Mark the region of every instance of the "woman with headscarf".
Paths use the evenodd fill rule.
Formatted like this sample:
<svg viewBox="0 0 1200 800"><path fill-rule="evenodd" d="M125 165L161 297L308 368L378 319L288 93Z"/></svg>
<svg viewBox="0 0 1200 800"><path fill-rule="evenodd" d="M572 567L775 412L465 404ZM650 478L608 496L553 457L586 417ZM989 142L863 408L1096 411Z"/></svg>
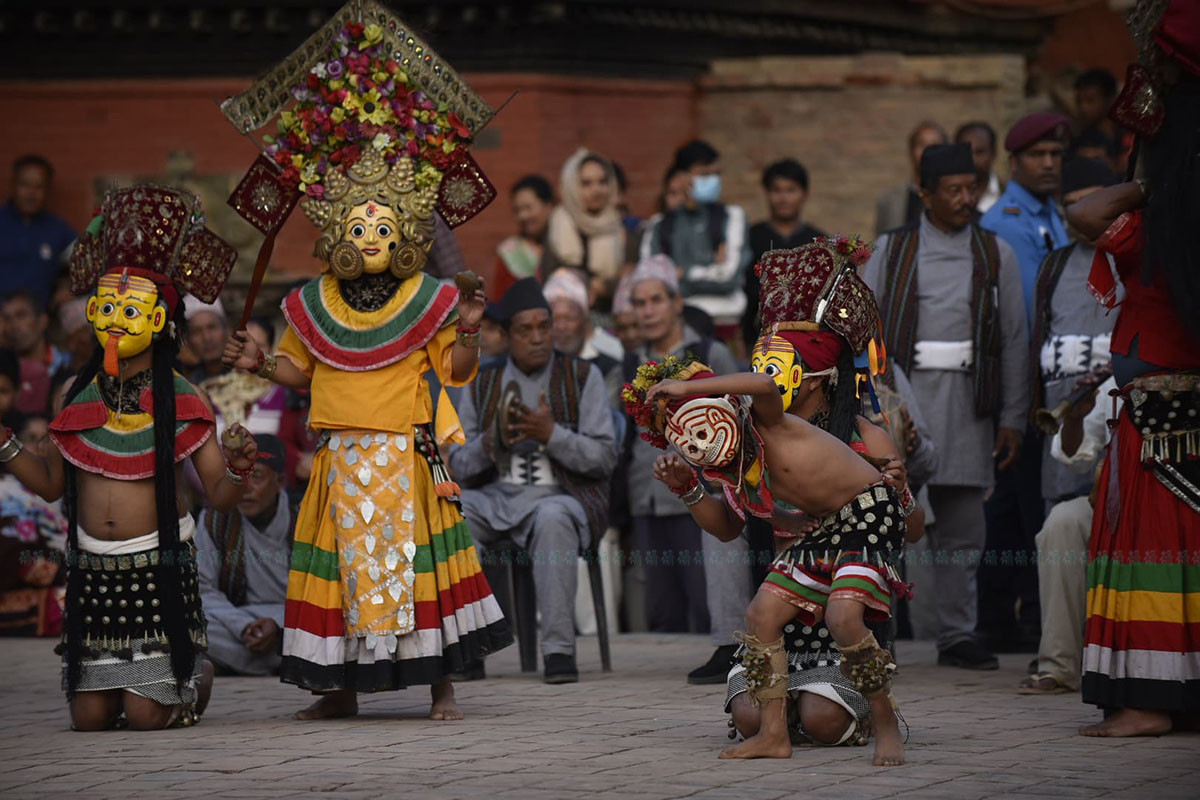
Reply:
<svg viewBox="0 0 1200 800"><path fill-rule="evenodd" d="M579 270L587 274L592 302L606 307L626 262L626 233L618 210L615 174L610 161L581 147L564 164L559 185L560 203L551 214L549 222L548 245L559 265Z"/></svg>

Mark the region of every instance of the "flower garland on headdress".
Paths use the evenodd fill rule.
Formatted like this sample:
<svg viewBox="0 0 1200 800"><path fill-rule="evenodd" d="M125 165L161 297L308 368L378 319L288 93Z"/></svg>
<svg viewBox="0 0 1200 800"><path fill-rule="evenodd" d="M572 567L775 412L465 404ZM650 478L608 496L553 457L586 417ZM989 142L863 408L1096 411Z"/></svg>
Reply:
<svg viewBox="0 0 1200 800"><path fill-rule="evenodd" d="M744 520L746 511L758 517L769 518L773 515L774 505L766 463L763 458L763 442L752 422L748 404L741 397L729 397L730 401L739 412L741 436L737 457L723 467L704 467L701 472L705 479L720 484L731 507ZM636 424L644 428L641 437L656 448L666 450L670 444L664 434L667 416L693 397L669 402L664 398L652 404L645 399L648 390L661 381L670 379L684 381L715 376L708 366L691 356L683 358L669 356L662 362L647 362L639 366L633 381L625 384L622 393L626 411Z"/></svg>
<svg viewBox="0 0 1200 800"><path fill-rule="evenodd" d="M353 166L367 147L377 150L390 167L406 155L420 164L413 177L418 188L437 187L447 169L462 159L472 138L470 128L443 102L439 102L411 84L407 69L389 55L381 25L346 22L336 35L325 58L310 69L304 85L291 89L297 105L279 115L277 137L264 136L267 154L282 168L281 182L319 200L325 194L324 178L333 169Z"/></svg>

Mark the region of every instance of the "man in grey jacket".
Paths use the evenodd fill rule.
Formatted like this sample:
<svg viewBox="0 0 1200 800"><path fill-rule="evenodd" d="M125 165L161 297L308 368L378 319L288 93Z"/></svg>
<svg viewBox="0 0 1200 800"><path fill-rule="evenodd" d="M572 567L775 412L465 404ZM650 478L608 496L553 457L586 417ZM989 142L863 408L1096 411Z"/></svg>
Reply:
<svg viewBox="0 0 1200 800"><path fill-rule="evenodd" d="M972 222L975 170L969 145L931 145L921 157L921 194L925 210L918 221L881 237L862 276L878 297L887 347L908 375L939 454L939 466L928 488L935 523L929 534L933 554L937 601L939 663L973 669L997 669L998 661L976 641L977 591L976 574L984 540L983 500L993 479L993 458L1002 471L1017 461L1030 401L1028 336L1019 268L1013 248Z"/></svg>
<svg viewBox="0 0 1200 800"><path fill-rule="evenodd" d="M752 595L749 550L745 537L724 543L703 534L681 500L653 476L653 462L661 452L639 437L633 437L628 487L635 543L644 568L647 627L652 631L709 631L716 649L710 661L688 675L689 683L722 683L736 647L732 633L741 628ZM626 359L626 372L643 362L692 353L719 374L735 373L738 368L729 350L721 343L703 337L685 324L676 268L669 258L659 255L640 262L632 277L632 301L645 347Z"/></svg>

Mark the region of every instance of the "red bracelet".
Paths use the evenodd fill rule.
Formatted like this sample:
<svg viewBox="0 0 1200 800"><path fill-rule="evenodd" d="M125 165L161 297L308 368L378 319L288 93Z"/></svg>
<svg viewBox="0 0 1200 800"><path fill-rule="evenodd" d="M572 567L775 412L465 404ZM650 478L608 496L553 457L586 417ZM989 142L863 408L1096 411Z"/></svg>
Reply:
<svg viewBox="0 0 1200 800"><path fill-rule="evenodd" d="M699 480L694 470L691 475L691 479L689 483L682 488L668 487L671 492L681 497L689 492L693 491L699 485Z"/></svg>
<svg viewBox="0 0 1200 800"><path fill-rule="evenodd" d="M226 466L228 471L244 480L253 472L253 464L251 467L244 469L238 469L232 466L232 463L226 458Z"/></svg>
<svg viewBox="0 0 1200 800"><path fill-rule="evenodd" d="M251 372L255 374L259 373L264 365L266 360L266 355L263 350L259 350L257 360L256 366Z"/></svg>
<svg viewBox="0 0 1200 800"><path fill-rule="evenodd" d="M456 325L456 332L466 334L473 334L479 332L481 329L481 325L477 324L472 327L466 327L460 321Z"/></svg>

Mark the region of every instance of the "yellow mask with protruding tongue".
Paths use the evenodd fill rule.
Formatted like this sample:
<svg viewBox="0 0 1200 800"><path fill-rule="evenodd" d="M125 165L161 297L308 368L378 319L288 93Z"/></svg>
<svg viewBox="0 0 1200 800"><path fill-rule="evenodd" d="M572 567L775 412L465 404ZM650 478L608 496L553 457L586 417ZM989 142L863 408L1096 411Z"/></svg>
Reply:
<svg viewBox="0 0 1200 800"><path fill-rule="evenodd" d="M103 275L86 307L86 318L91 324L98 340L105 352L104 366L106 373L114 377L118 376L118 362L131 358L145 351L152 343L154 335L162 331L166 324L166 311L159 302L159 293L154 283L146 278L118 272Z"/></svg>

